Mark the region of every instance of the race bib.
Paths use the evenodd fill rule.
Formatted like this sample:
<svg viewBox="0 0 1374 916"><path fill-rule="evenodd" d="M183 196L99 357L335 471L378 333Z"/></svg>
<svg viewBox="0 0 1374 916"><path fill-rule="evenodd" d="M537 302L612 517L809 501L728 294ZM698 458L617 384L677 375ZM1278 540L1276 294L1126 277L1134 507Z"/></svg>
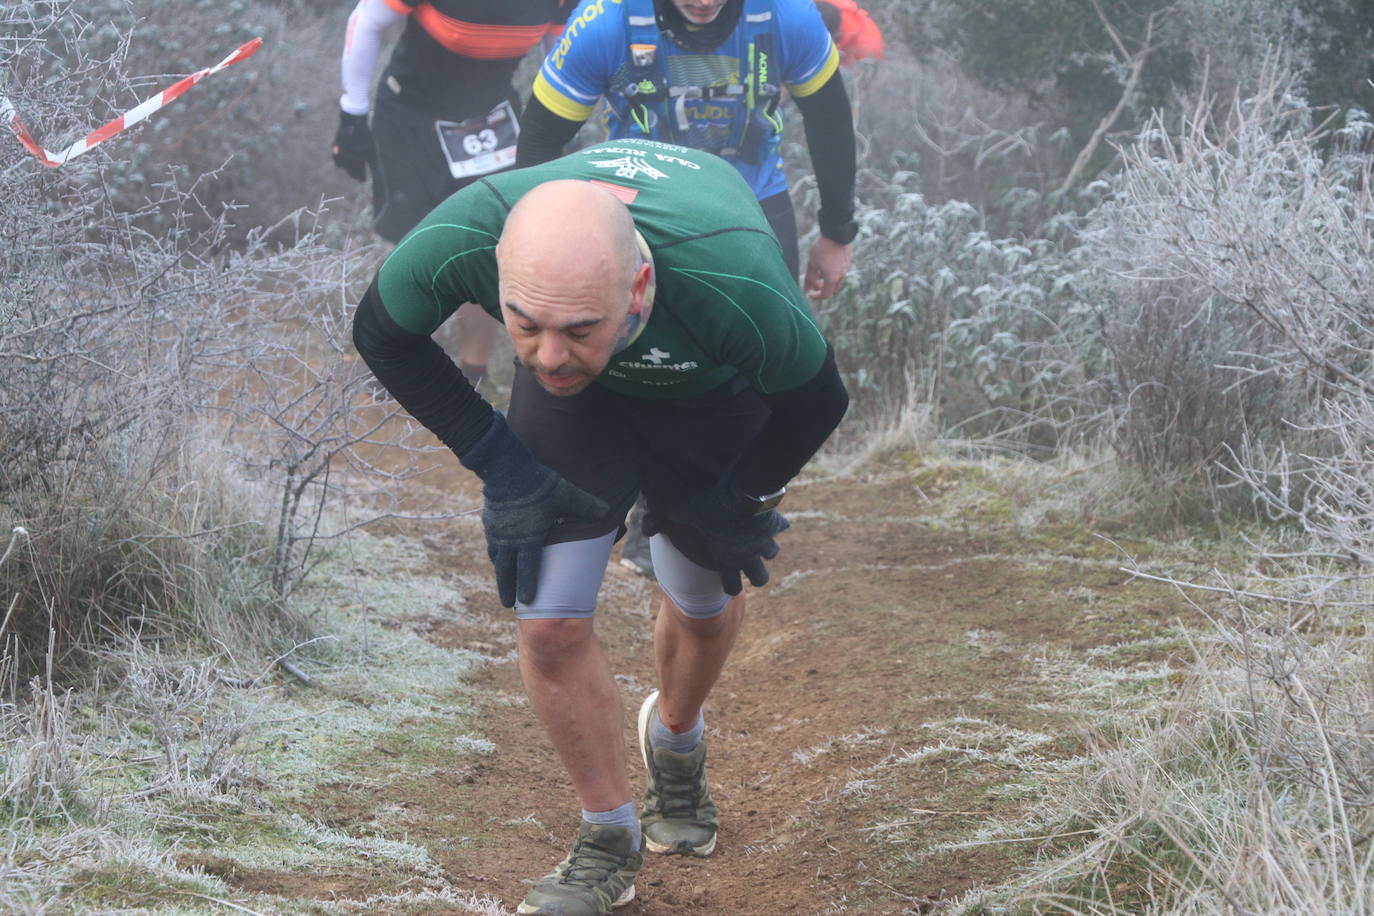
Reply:
<svg viewBox="0 0 1374 916"><path fill-rule="evenodd" d="M462 122L436 121L435 125L440 147L453 177L458 179L482 176L510 166L514 164L519 133L519 124L513 107L509 101L503 101L483 117L470 118Z"/></svg>

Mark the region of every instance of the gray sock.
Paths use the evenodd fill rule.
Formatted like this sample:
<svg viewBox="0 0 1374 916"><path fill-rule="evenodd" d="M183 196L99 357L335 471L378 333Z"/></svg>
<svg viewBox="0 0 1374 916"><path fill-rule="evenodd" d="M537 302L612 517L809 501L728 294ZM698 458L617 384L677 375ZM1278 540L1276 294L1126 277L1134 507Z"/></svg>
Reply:
<svg viewBox="0 0 1374 916"><path fill-rule="evenodd" d="M696 723L692 728L680 733L675 733L665 725L658 714L653 716L650 727L649 740L651 748L665 748L680 754L688 753L695 749L702 739L704 732L704 715L699 711Z"/></svg>
<svg viewBox="0 0 1374 916"><path fill-rule="evenodd" d="M598 825L623 827L631 830L634 841L634 848L638 849L642 844L641 829L635 802L633 799L609 811L592 812L582 808L582 819L587 822Z"/></svg>

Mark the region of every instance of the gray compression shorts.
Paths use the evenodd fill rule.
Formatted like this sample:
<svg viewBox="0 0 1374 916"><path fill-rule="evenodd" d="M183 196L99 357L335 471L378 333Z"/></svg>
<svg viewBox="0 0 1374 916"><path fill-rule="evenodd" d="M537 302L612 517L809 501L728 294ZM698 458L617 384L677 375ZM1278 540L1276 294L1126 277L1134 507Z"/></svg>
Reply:
<svg viewBox="0 0 1374 916"><path fill-rule="evenodd" d="M537 593L531 604L515 603L515 614L518 619L544 619L589 618L593 616L600 587L617 533L613 531L599 537L551 544L543 548ZM695 619L708 619L721 614L729 601L718 574L691 561L675 547L666 535L656 534L649 539L654 571L659 584L672 602L685 616Z"/></svg>

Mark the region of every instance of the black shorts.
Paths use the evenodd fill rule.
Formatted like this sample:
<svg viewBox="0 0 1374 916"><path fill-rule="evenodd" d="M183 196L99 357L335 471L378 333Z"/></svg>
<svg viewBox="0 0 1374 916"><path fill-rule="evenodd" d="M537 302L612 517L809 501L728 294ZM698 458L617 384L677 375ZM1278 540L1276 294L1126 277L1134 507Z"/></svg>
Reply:
<svg viewBox="0 0 1374 916"><path fill-rule="evenodd" d="M611 510L600 519L560 521L550 532L546 544L598 537L621 527L641 488L646 500L645 533L664 533L681 553L698 565L714 569L714 559L697 529L673 520L675 506L687 497L716 483L767 421L769 408L742 376L699 398L667 402L644 401L614 394L594 384L576 396L560 397L545 393L529 371L517 365L507 420L516 434L542 462L573 483L607 501Z"/></svg>
<svg viewBox="0 0 1374 916"><path fill-rule="evenodd" d="M370 164L372 175L374 229L384 239L396 243L437 205L449 196L477 179L473 178L454 179L440 147L433 116L401 103L396 95L384 83L378 88L371 123L374 151Z"/></svg>

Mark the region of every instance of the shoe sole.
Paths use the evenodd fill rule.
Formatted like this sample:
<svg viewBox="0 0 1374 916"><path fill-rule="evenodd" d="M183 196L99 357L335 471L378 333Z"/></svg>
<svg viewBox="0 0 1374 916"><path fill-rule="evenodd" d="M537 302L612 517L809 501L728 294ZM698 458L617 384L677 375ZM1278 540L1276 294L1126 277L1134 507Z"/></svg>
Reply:
<svg viewBox="0 0 1374 916"><path fill-rule="evenodd" d="M637 728L641 755L647 774L650 768L650 754L648 737L650 725L650 718L655 712L659 692L656 688L645 699L641 705L637 719ZM708 857L716 846L717 836L713 835L708 843L703 847L684 846L680 844L663 844L655 842L646 833L643 837L646 851L660 854L668 854L691 855L695 857Z"/></svg>
<svg viewBox="0 0 1374 916"><path fill-rule="evenodd" d="M633 901L636 895L635 887L632 883L612 904L612 908L619 908L628 904ZM516 912L520 914L540 914L545 912L541 907L530 908L527 904L522 902L517 908Z"/></svg>
<svg viewBox="0 0 1374 916"><path fill-rule="evenodd" d="M654 688L646 697L642 703L637 718L637 730L641 755L647 773L650 768L648 737L650 725L650 716L654 713L660 691Z"/></svg>
<svg viewBox="0 0 1374 916"><path fill-rule="evenodd" d="M622 557L619 561L619 565L644 578L654 578L654 574L652 566L642 566L633 560Z"/></svg>

